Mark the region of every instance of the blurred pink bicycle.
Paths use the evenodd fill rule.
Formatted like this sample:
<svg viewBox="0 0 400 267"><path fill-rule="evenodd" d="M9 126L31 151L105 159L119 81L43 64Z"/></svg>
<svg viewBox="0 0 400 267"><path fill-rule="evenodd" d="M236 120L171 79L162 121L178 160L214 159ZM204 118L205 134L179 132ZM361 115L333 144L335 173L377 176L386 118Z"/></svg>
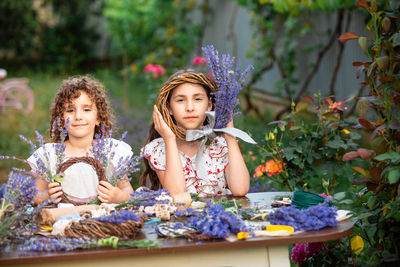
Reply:
<svg viewBox="0 0 400 267"><path fill-rule="evenodd" d="M28 78L11 78L0 81L0 108L2 113L6 113L10 109L14 109L26 114L30 113L33 109L34 105L34 96L32 90L28 86ZM5 78L7 74L6 70L0 68L0 80Z"/></svg>

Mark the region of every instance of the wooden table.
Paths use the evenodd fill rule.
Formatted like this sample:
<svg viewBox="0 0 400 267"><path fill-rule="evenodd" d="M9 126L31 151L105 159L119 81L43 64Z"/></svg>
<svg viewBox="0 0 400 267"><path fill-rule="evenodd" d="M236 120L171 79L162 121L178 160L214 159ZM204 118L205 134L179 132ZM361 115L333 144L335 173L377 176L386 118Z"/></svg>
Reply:
<svg viewBox="0 0 400 267"><path fill-rule="evenodd" d="M102 266L113 267L130 265L143 267L152 266L249 266L253 267L260 266L290 266L288 247L289 244L309 242L316 242L339 239L352 233L353 225L350 221L346 220L333 227L328 227L318 231L309 231L285 237L262 237L232 242L224 240L205 241L199 242L187 240L183 238L161 240L162 247L158 248L146 249L142 248L120 249L116 250L106 248L82 250L67 252L35 252L23 253L15 251L9 252L0 251L0 265L15 266L21 265L26 266L54 266L55 262L59 266L69 266L73 265L98 267ZM241 200L242 206L269 203L278 193L251 193ZM154 230L154 225L149 224L144 227L138 239L147 238L156 240L157 236Z"/></svg>

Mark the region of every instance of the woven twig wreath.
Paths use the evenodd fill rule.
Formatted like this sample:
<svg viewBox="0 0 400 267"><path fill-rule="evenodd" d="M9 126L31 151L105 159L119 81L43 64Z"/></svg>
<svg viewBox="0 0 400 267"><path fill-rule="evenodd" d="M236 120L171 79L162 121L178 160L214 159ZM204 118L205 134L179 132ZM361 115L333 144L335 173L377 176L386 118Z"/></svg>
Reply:
<svg viewBox="0 0 400 267"><path fill-rule="evenodd" d="M70 238L91 238L95 239L102 238L108 238L114 236L121 238L134 238L144 225L143 218L139 221L128 220L122 223L101 222L94 220L89 220L78 222L74 222L72 223L64 229L64 236Z"/></svg>
<svg viewBox="0 0 400 267"><path fill-rule="evenodd" d="M57 172L57 175L64 173L66 169L77 163L86 163L92 166L93 166L99 180L100 181L106 180L105 173L103 166L102 166L100 161L92 157L86 157L88 156L84 157L75 157L68 160L61 164ZM79 203L72 200L68 199L64 192L63 193L61 197L63 203L71 203L75 205L79 205L88 204L86 203Z"/></svg>

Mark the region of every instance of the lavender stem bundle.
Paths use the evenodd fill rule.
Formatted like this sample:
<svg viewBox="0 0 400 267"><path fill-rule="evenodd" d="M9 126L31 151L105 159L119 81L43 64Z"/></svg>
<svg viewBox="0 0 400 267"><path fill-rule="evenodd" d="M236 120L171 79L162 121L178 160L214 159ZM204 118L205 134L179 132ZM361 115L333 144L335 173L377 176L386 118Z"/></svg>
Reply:
<svg viewBox="0 0 400 267"><path fill-rule="evenodd" d="M207 64L210 70L210 73L216 84L218 89L215 93L215 101L214 108L216 115L216 122L214 128L218 129L226 127L228 123L240 114L238 107L239 101L238 96L242 88L246 78L253 68L250 64L242 73L240 70L239 63L235 59L228 54L223 54L220 56L217 50L211 45L202 48L204 56L206 57Z"/></svg>

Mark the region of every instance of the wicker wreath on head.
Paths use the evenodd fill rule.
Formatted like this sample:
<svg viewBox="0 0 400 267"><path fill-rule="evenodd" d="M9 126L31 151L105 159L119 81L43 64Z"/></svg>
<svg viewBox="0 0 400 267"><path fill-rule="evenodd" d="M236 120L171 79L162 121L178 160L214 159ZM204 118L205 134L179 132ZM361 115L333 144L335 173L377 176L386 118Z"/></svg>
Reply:
<svg viewBox="0 0 400 267"><path fill-rule="evenodd" d="M103 181L106 180L105 171L100 161L92 157L84 156L86 157L75 157L68 160L61 164L57 172L57 176L64 176L64 178L64 180L60 183L62 187L66 177L65 172L72 166L79 163L84 163L89 165L92 166L97 176L98 180L97 182ZM83 201L78 201L68 196L68 195L63 189L63 193L61 197L63 203L71 203L75 205L82 205L90 203L93 199L89 201L81 200ZM79 177L79 179L89 179L89 177Z"/></svg>
<svg viewBox="0 0 400 267"><path fill-rule="evenodd" d="M168 103L171 91L177 87L185 83L199 84L205 88L207 92L212 93L216 91L217 87L213 79L202 73L197 73L191 70L184 70L179 72L178 72L169 78L160 90L157 100L156 104L158 109L162 115L164 120L169 127L176 136L180 139L185 140L186 131L182 128L176 125L173 118L169 113L168 107Z"/></svg>

